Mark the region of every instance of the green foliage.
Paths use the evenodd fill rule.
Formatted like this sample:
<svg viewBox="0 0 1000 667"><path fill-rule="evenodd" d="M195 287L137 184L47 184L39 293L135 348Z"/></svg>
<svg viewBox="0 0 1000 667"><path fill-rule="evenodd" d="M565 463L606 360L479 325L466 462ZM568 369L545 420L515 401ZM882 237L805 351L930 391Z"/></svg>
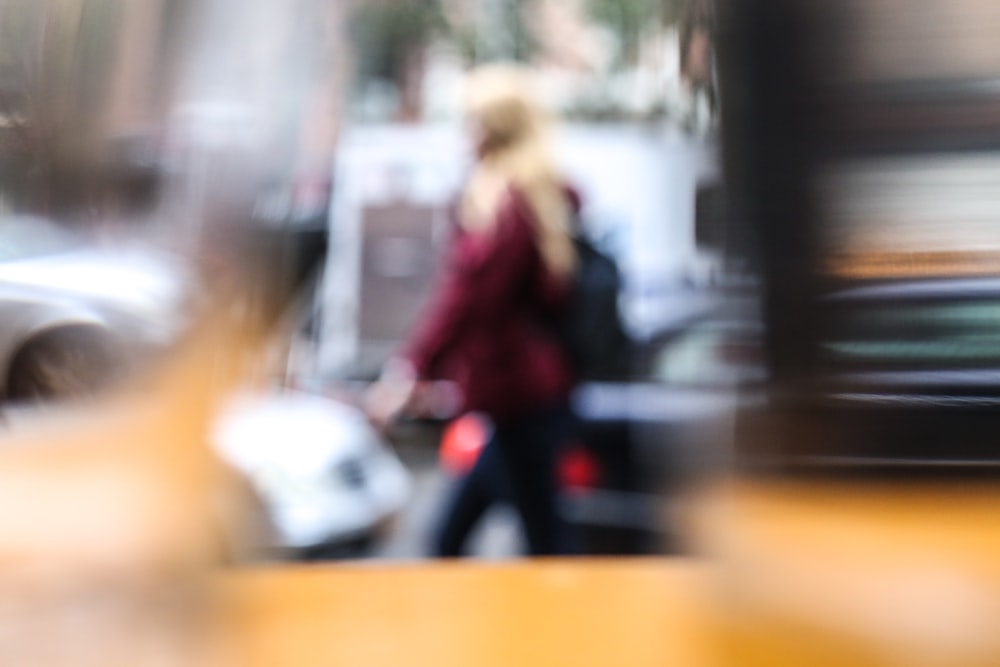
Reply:
<svg viewBox="0 0 1000 667"><path fill-rule="evenodd" d="M609 28L616 36L619 42L618 66L631 64L637 59L642 40L650 29L674 23L679 19L682 8L682 0L588 0L588 9L592 17Z"/></svg>
<svg viewBox="0 0 1000 667"><path fill-rule="evenodd" d="M474 61L480 63L497 60L528 62L537 49L537 41L526 23L530 0L501 0L496 3L496 14L488 29L480 31L485 33L486 39L479 37L480 48Z"/></svg>
<svg viewBox="0 0 1000 667"><path fill-rule="evenodd" d="M405 61L409 55L426 44L434 34L445 26L438 0L365 0L360 2L351 19L350 33L354 42L359 79L399 82Z"/></svg>
<svg viewBox="0 0 1000 667"><path fill-rule="evenodd" d="M352 17L351 32L358 61L357 73L361 81L373 79L399 83L401 69L408 55L426 45L436 37L445 37L457 48L467 63L476 64L500 60L529 61L538 46L526 19L532 0L479 0L478 8L485 13L487 20L468 25L452 25L447 22L440 0L364 0Z"/></svg>

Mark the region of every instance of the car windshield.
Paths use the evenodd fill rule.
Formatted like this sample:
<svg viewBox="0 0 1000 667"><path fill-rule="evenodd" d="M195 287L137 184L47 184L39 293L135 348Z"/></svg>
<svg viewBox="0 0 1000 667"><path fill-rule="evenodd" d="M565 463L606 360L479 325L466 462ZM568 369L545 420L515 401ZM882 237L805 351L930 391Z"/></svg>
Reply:
<svg viewBox="0 0 1000 667"><path fill-rule="evenodd" d="M72 233L57 227L52 223L43 219L19 217L15 218L0 219L0 262L8 262L67 252L78 245L78 241Z"/></svg>
<svg viewBox="0 0 1000 667"><path fill-rule="evenodd" d="M712 386L763 381L765 372L761 355L759 335L753 327L740 323L710 321L696 324L665 346L656 359L654 372L657 380L671 385Z"/></svg>

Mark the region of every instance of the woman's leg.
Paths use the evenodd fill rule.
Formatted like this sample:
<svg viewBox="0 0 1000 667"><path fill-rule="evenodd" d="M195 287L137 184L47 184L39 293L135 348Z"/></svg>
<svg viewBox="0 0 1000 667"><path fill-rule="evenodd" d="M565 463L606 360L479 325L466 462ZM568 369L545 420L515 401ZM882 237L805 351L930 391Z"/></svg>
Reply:
<svg viewBox="0 0 1000 667"><path fill-rule="evenodd" d="M526 418L496 424L495 439L510 481L513 499L521 518L531 555L563 555L577 552L570 528L558 513L558 495L557 462L560 451L569 434L571 420L567 409L546 411Z"/></svg>
<svg viewBox="0 0 1000 667"><path fill-rule="evenodd" d="M459 481L447 506L441 525L437 532L433 551L435 556L444 558L461 556L468 538L479 521L492 504L507 499L499 497L500 489L505 489L510 485L506 479L506 471L497 450L494 436L483 449L471 471Z"/></svg>

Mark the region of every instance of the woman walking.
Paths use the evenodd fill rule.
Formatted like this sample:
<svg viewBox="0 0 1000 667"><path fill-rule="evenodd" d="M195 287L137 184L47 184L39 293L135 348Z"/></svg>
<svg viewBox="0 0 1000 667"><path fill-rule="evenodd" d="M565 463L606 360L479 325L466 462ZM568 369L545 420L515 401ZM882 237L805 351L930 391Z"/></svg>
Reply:
<svg viewBox="0 0 1000 667"><path fill-rule="evenodd" d="M493 434L471 474L459 486L445 516L435 549L440 556L458 556L471 527L490 504L481 480L502 478L519 513L531 555L572 553L574 541L557 510L556 456L571 427L568 398L575 381L564 349L554 331L568 300L571 277L577 262L570 231L579 202L557 170L546 139L544 114L533 98L527 74L511 67L491 67L471 74L465 95L466 121L478 160L455 208L455 227L443 275L426 314L399 356L390 362L368 398L374 416L386 421L407 408L419 381L448 376L460 386L465 409L480 411L493 419Z"/></svg>

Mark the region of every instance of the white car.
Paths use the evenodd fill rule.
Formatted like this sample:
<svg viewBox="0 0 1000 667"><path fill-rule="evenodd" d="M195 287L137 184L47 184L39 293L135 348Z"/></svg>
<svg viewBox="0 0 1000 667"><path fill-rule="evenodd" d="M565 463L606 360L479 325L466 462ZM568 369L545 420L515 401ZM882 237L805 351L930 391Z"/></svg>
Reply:
<svg viewBox="0 0 1000 667"><path fill-rule="evenodd" d="M247 476L262 497L278 532L279 546L305 558L364 555L407 503L411 486L410 476L399 459L357 409L332 399L296 391L238 397L222 412L211 440L221 456Z"/></svg>
<svg viewBox="0 0 1000 667"><path fill-rule="evenodd" d="M8 425L13 415L102 389L119 366L128 367L171 345L184 325L186 296L192 287L182 260L140 245L101 247L46 220L24 216L0 216L0 395ZM410 480L401 462L355 408L323 397L290 392L238 398L218 417L214 443L225 459L250 478L265 503L280 536L280 546L308 556L356 555L368 546L408 499Z"/></svg>
<svg viewBox="0 0 1000 667"><path fill-rule="evenodd" d="M6 403L47 402L91 392L107 382L124 365L143 356L143 352L168 344L183 323L179 315L188 285L182 263L172 256L135 243L100 247L44 219L25 216L0 216L0 398Z"/></svg>

